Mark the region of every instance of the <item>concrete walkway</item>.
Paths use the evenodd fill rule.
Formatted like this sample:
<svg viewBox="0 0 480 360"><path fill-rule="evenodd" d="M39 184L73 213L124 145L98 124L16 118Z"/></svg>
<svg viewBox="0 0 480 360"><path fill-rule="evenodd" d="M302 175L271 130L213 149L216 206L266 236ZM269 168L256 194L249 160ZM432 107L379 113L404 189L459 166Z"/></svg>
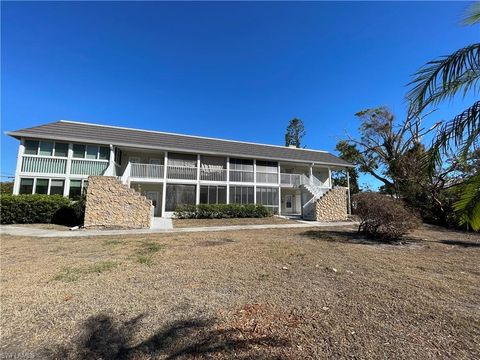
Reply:
<svg viewBox="0 0 480 360"><path fill-rule="evenodd" d="M157 229L153 228L149 229L117 230L81 230L65 231L49 229L43 229L31 227L25 227L13 225L0 225L0 235L8 235L46 238L53 237L77 237L100 236L123 235L133 235L163 233L180 233L197 232L226 231L251 230L272 229L295 228L328 227L338 227L356 225L357 223L348 221L342 222L312 222L303 221L291 224L248 225L221 226L209 227L180 228L162 229Z"/></svg>

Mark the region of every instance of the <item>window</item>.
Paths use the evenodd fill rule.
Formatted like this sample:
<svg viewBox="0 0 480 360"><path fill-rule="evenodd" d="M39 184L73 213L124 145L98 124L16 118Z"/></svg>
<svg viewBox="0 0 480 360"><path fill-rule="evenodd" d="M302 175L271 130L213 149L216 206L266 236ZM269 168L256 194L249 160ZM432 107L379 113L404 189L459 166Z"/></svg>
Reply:
<svg viewBox="0 0 480 360"><path fill-rule="evenodd" d="M69 193L69 197L74 199L80 197L82 193L82 180L70 180L70 186Z"/></svg>
<svg viewBox="0 0 480 360"><path fill-rule="evenodd" d="M230 159L230 181L237 182L254 182L253 165L253 160L245 159Z"/></svg>
<svg viewBox="0 0 480 360"><path fill-rule="evenodd" d="M196 185L177 185L167 184L166 191L166 196L165 211L175 211L179 206L188 205L193 205L197 202L195 201L196 195Z"/></svg>
<svg viewBox="0 0 480 360"><path fill-rule="evenodd" d="M40 144L39 151L39 155L46 156L52 156L53 152L53 142L41 141Z"/></svg>
<svg viewBox="0 0 480 360"><path fill-rule="evenodd" d="M278 183L278 166L277 162L269 161L256 161L256 170L257 172L256 181L260 183Z"/></svg>
<svg viewBox="0 0 480 360"><path fill-rule="evenodd" d="M252 171L253 173L253 160L247 159L236 159L232 158L234 159L230 159L230 169L233 170Z"/></svg>
<svg viewBox="0 0 480 360"><path fill-rule="evenodd" d="M86 157L88 159L97 159L98 151L98 146L88 145L87 144L86 150L87 148Z"/></svg>
<svg viewBox="0 0 480 360"><path fill-rule="evenodd" d="M56 180L52 179L51 181L50 190L50 195L63 195L64 189L64 180Z"/></svg>
<svg viewBox="0 0 480 360"><path fill-rule="evenodd" d="M102 160L109 160L110 155L110 151L109 147L100 147L99 150L99 159Z"/></svg>
<svg viewBox="0 0 480 360"><path fill-rule="evenodd" d="M55 156L60 157L67 157L68 155L68 143L57 143L56 141L55 146Z"/></svg>
<svg viewBox="0 0 480 360"><path fill-rule="evenodd" d="M226 204L226 186L200 186L200 204Z"/></svg>
<svg viewBox="0 0 480 360"><path fill-rule="evenodd" d="M33 190L33 187L34 179L28 178L21 178L20 182L20 186L19 193L22 194L32 194Z"/></svg>
<svg viewBox="0 0 480 360"><path fill-rule="evenodd" d="M77 144L73 144L73 157L76 158L84 158L85 156L85 145Z"/></svg>
<svg viewBox="0 0 480 360"><path fill-rule="evenodd" d="M230 203L241 204L253 204L254 202L254 189L252 185L252 187L244 186L231 186L230 189Z"/></svg>
<svg viewBox="0 0 480 360"><path fill-rule="evenodd" d="M278 213L278 188L261 187L257 187L256 192L257 190L256 199L257 204L261 204L271 209L274 213Z"/></svg>
<svg viewBox="0 0 480 360"><path fill-rule="evenodd" d="M39 143L39 141L31 140L26 140L25 143L25 151L24 153L28 155L37 155L38 151Z"/></svg>
<svg viewBox="0 0 480 360"><path fill-rule="evenodd" d="M35 194L48 194L48 191L49 179L37 179L36 181L35 190Z"/></svg>

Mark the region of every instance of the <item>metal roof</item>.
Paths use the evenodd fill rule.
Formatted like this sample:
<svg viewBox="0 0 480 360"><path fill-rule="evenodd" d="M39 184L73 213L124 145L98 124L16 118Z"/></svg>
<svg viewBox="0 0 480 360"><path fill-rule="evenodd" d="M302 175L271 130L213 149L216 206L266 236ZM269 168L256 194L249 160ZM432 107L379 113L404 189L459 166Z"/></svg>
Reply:
<svg viewBox="0 0 480 360"><path fill-rule="evenodd" d="M6 134L16 138L34 138L105 144L180 152L189 152L229 156L248 157L260 159L278 160L309 163L333 165L345 167L353 165L327 152L315 150L292 148L281 146L263 144L203 137L128 128L79 122L61 120L59 121L14 131L6 132Z"/></svg>

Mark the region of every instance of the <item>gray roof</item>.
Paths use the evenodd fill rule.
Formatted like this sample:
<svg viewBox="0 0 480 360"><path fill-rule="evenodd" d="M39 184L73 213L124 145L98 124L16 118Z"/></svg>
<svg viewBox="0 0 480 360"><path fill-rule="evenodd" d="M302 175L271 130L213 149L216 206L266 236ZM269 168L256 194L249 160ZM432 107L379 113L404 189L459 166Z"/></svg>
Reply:
<svg viewBox="0 0 480 360"><path fill-rule="evenodd" d="M82 142L90 142L102 144L112 144L118 146L125 146L149 149L210 154L216 154L263 159L278 160L342 166L351 166L351 164L327 152L314 150L292 148L279 146L219 139L128 128L60 120L55 122L9 132L6 133L14 138L27 137Z"/></svg>

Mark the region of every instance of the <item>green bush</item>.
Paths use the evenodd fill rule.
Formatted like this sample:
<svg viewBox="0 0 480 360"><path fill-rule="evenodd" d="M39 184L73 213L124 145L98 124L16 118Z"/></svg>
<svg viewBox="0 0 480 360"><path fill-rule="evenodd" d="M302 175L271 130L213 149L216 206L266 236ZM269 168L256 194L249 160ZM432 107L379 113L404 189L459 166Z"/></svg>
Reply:
<svg viewBox="0 0 480 360"><path fill-rule="evenodd" d="M259 218L272 216L272 213L269 209L262 205L256 204L247 204L243 205L237 204L202 204L198 205L188 205L177 208L174 214L175 218L183 219L228 218Z"/></svg>
<svg viewBox="0 0 480 360"><path fill-rule="evenodd" d="M369 192L355 194L352 198L352 206L354 214L358 215L361 221L359 226L359 230L369 237L382 240L389 241L397 240L410 231L420 226L421 223L419 219L411 210L407 210L402 201L382 194Z"/></svg>
<svg viewBox="0 0 480 360"><path fill-rule="evenodd" d="M74 202L60 195L44 195L35 194L31 195L0 195L0 220L1 224L49 223L51 223L71 226L75 225L79 225L83 223L85 203L84 199Z"/></svg>

